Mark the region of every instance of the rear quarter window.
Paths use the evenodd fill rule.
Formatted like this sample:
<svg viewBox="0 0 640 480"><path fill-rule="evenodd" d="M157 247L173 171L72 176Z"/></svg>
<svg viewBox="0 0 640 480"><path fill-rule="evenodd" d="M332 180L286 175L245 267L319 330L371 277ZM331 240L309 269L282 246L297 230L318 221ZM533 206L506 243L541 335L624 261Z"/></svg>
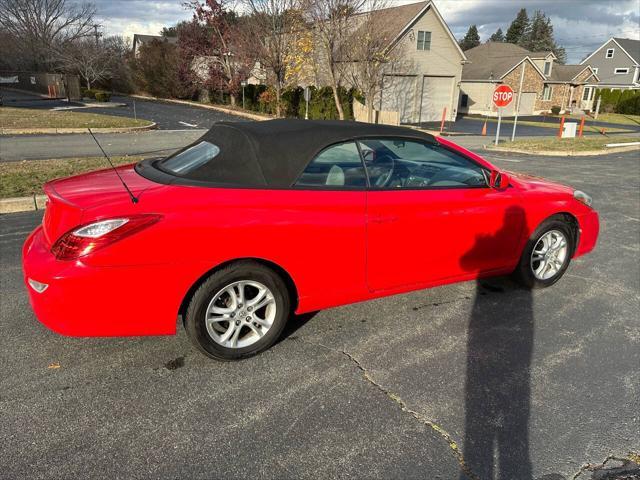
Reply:
<svg viewBox="0 0 640 480"><path fill-rule="evenodd" d="M195 170L201 167L215 158L220 154L220 148L216 145L206 141L202 141L163 160L160 164L161 169L170 173L177 175L186 175Z"/></svg>

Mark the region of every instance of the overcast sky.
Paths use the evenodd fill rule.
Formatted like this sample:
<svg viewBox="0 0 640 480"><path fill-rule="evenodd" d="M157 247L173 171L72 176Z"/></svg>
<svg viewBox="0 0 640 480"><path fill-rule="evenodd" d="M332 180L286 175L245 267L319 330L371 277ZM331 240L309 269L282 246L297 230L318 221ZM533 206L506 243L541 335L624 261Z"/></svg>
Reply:
<svg viewBox="0 0 640 480"><path fill-rule="evenodd" d="M612 36L640 39L640 0L435 0L436 5L457 38L462 37L471 23L477 24L482 40L486 40L499 26L505 31L520 8L525 7L531 16L535 10L542 10L551 17L557 42L566 48L569 63L577 63ZM93 0L97 7L100 20L106 35L119 34L132 37L134 33L158 34L162 27L172 25L181 20L190 18L191 14L182 6L184 0ZM414 3L416 0L389 0L396 5Z"/></svg>

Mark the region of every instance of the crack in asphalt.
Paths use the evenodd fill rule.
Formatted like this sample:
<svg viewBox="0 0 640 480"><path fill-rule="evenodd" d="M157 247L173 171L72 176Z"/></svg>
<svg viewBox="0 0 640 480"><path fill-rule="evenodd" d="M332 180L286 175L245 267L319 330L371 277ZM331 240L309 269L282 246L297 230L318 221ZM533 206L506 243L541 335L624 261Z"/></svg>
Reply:
<svg viewBox="0 0 640 480"><path fill-rule="evenodd" d="M583 465L571 478L574 480L578 479L583 473L587 471L592 472L596 472L605 469L608 463L612 461L618 461L623 464L618 468L623 468L628 466L631 464L637 464L640 460L640 455L631 451L626 457L622 457L617 455L610 455L606 457L604 461L599 464L592 464L588 463ZM631 472L635 474L639 470Z"/></svg>
<svg viewBox="0 0 640 480"><path fill-rule="evenodd" d="M444 428L409 407L405 401L397 394L384 387L373 378L359 360L347 351L333 348L320 343L310 341L300 337L296 337L296 339L313 346L320 347L332 352L337 353L345 357L360 370L364 379L384 394L400 408L404 412L409 414L439 435L442 439L446 441L450 449L458 462L461 469L470 480L481 480L478 476L474 474L466 463L462 452L453 438Z"/></svg>

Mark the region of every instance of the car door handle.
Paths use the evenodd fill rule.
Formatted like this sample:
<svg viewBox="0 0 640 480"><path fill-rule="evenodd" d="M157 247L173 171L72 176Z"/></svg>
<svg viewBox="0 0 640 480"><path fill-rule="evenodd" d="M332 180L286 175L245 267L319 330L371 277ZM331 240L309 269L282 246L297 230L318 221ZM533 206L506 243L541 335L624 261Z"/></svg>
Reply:
<svg viewBox="0 0 640 480"><path fill-rule="evenodd" d="M371 218L371 222L374 223L378 224L391 223L395 222L399 220L399 216L375 216Z"/></svg>

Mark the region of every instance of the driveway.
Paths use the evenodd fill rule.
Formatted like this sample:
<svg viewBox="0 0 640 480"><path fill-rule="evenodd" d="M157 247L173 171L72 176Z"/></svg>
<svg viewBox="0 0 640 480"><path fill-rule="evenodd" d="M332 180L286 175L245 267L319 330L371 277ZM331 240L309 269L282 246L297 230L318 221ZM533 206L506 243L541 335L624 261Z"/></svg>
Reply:
<svg viewBox="0 0 640 480"><path fill-rule="evenodd" d="M102 113L133 118L134 114L134 101L135 103L135 112L138 118L149 120L157 123L159 129L168 130L208 129L215 123L222 121L247 121L246 119L209 109L180 104L149 100L134 99L130 97L113 96L111 101L117 103L125 103L126 107L111 108L107 110L99 108L82 109L82 112Z"/></svg>
<svg viewBox="0 0 640 480"><path fill-rule="evenodd" d="M570 480L585 462L600 463L608 456L640 451L640 317L640 196L640 174L635 153L565 159L492 153L489 157L500 166L569 183L592 194L602 217L601 242L594 253L574 262L565 277L551 289L528 292L503 279L452 285L319 312L293 321L282 341L261 356L232 364L211 361L192 349L181 329L176 337L81 339L60 337L40 325L31 313L21 278L20 247L29 231L41 221L37 213L0 216L0 279L2 286L0 321L0 440L0 476L8 478L249 478L360 478L472 479L461 472L461 460L475 477L532 480ZM420 239L398 239L421 256ZM119 301L107 292L96 292L96 303ZM588 472L578 478L592 478Z"/></svg>

